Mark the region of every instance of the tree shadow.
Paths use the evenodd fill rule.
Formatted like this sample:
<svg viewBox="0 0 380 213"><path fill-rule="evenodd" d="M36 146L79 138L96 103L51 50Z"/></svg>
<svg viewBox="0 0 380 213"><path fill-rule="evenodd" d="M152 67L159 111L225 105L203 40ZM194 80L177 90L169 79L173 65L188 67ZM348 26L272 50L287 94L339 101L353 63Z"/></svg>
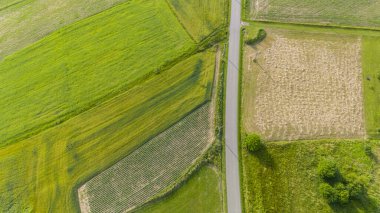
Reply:
<svg viewBox="0 0 380 213"><path fill-rule="evenodd" d="M330 204L331 209L335 212L340 213L354 213L363 212L376 213L380 212L380 203L379 203L374 199L369 197L367 193L364 193L363 195L350 201L349 203L344 205L334 204Z"/></svg>
<svg viewBox="0 0 380 213"><path fill-rule="evenodd" d="M262 147L262 148L253 154L258 160L260 163L262 165L267 168L274 169L276 168L276 165L272 156L268 151L267 147L265 146Z"/></svg>

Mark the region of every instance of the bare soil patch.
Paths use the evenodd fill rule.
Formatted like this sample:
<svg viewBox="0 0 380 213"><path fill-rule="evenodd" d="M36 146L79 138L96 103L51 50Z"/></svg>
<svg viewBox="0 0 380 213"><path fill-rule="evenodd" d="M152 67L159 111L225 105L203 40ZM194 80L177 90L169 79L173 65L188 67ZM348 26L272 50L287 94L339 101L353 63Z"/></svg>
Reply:
<svg viewBox="0 0 380 213"><path fill-rule="evenodd" d="M244 51L244 65L242 103L243 111L243 126L245 131L259 133L265 140L290 140L328 138L365 138L363 111L361 55L361 39L355 36L314 33L310 33L282 30L269 30L267 38L261 43L255 47L245 46Z"/></svg>

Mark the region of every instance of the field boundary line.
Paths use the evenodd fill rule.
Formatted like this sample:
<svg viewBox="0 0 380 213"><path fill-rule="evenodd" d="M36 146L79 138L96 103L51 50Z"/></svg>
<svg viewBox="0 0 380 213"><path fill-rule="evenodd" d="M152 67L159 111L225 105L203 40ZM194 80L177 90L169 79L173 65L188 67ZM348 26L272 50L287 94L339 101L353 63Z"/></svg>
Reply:
<svg viewBox="0 0 380 213"><path fill-rule="evenodd" d="M195 39L190 33L182 22L182 20L181 22L177 14L174 9L169 2L169 0L165 0L165 1L167 5L170 9L170 10L182 27L186 32L190 38L191 38L193 42L198 43Z"/></svg>
<svg viewBox="0 0 380 213"><path fill-rule="evenodd" d="M261 19L252 20L250 19L243 19L244 22L251 24L259 23L268 24L272 24L289 25L302 26L307 27L311 27L329 29L336 29L355 30L369 31L376 32L380 32L380 28L363 27L351 26L345 25L325 24L312 23L302 22L299 23L295 22L288 22L276 21Z"/></svg>

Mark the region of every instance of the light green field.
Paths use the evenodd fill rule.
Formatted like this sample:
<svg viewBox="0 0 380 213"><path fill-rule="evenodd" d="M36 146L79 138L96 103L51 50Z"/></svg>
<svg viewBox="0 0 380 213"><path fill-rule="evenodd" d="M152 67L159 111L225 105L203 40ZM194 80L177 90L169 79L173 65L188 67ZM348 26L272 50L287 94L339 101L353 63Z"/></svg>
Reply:
<svg viewBox="0 0 380 213"><path fill-rule="evenodd" d="M214 71L213 66L209 67L215 60L211 51L193 56L179 63L169 70L153 76L148 80L109 100L56 126L30 138L0 149L0 199L1 207L0 212L43 212L49 210L56 212L75 212L79 208L76 196L77 188L92 177L119 161L144 142L155 136L179 120L195 108L209 99Z"/></svg>
<svg viewBox="0 0 380 213"><path fill-rule="evenodd" d="M222 193L219 182L219 178L216 172L213 168L207 166L203 167L188 180L185 185L181 186L178 190L158 202L148 205L141 209L136 212L141 213L163 213L167 212L176 213L190 213L194 212L201 213L218 213L222 212L222 204L221 199Z"/></svg>
<svg viewBox="0 0 380 213"><path fill-rule="evenodd" d="M13 53L35 42L56 30L66 25L82 19L100 12L126 0L87 0L83 1L73 0L0 0L0 60L4 57Z"/></svg>
<svg viewBox="0 0 380 213"><path fill-rule="evenodd" d="M27 48L8 57L0 63L0 121L0 147L39 132L42 130L60 123L92 107L97 103L107 99L123 91L166 65L170 65L173 60L193 49L195 45L170 10L165 0L151 1L133 0L59 30Z"/></svg>
<svg viewBox="0 0 380 213"><path fill-rule="evenodd" d="M380 26L380 2L379 0L374 0L370 1L366 0L334 0L336 1L322 0L318 1L312 0L245 0L246 18L256 20L261 20L298 23L308 23L320 25L328 25L351 26L362 27L379 28Z"/></svg>
<svg viewBox="0 0 380 213"><path fill-rule="evenodd" d="M363 41L362 59L364 88L366 113L366 124L367 132L370 137L380 139L380 59L380 37L364 36Z"/></svg>
<svg viewBox="0 0 380 213"><path fill-rule="evenodd" d="M197 41L201 40L217 29L226 26L227 22L227 17L228 1L224 0L167 0L171 5L180 21L185 27L191 36L193 38Z"/></svg>
<svg viewBox="0 0 380 213"><path fill-rule="evenodd" d="M210 112L210 104L205 104L177 123L144 144L125 158L87 182L78 191L81 209L85 212L99 213L104 212L120 212L140 206L148 201L183 178L189 169L194 163L206 150L210 146L214 139L212 125L213 121Z"/></svg>
<svg viewBox="0 0 380 213"><path fill-rule="evenodd" d="M312 213L323 212L380 212L380 195L379 191L380 181L380 165L378 161L380 157L380 141L370 143L372 146L372 151L375 157L368 156L365 152L365 146L366 142L360 141L337 141L315 141L293 142L277 142L267 143L267 149L259 152L257 155L249 154L244 149L242 153L243 167L243 175L244 205L247 212L308 212ZM362 197L358 200L354 200L351 204L342 207L336 206L330 206L319 193L318 189L320 181L317 172L318 162L325 156L330 156L334 158L337 163L341 174L344 176L352 172L358 175L362 175L368 187L367 195Z"/></svg>

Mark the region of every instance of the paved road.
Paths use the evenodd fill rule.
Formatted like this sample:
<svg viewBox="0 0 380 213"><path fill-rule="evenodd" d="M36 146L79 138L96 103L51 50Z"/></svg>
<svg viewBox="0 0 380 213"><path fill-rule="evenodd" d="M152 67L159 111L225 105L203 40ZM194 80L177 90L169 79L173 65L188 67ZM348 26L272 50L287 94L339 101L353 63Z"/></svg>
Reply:
<svg viewBox="0 0 380 213"><path fill-rule="evenodd" d="M241 213L241 206L240 185L239 170L238 147L238 107L239 73L238 64L239 66L240 32L241 10L240 0L232 0L231 7L231 15L230 30L228 64L227 78L226 99L226 120L225 124L226 150L226 173L227 195L227 203L228 213Z"/></svg>

